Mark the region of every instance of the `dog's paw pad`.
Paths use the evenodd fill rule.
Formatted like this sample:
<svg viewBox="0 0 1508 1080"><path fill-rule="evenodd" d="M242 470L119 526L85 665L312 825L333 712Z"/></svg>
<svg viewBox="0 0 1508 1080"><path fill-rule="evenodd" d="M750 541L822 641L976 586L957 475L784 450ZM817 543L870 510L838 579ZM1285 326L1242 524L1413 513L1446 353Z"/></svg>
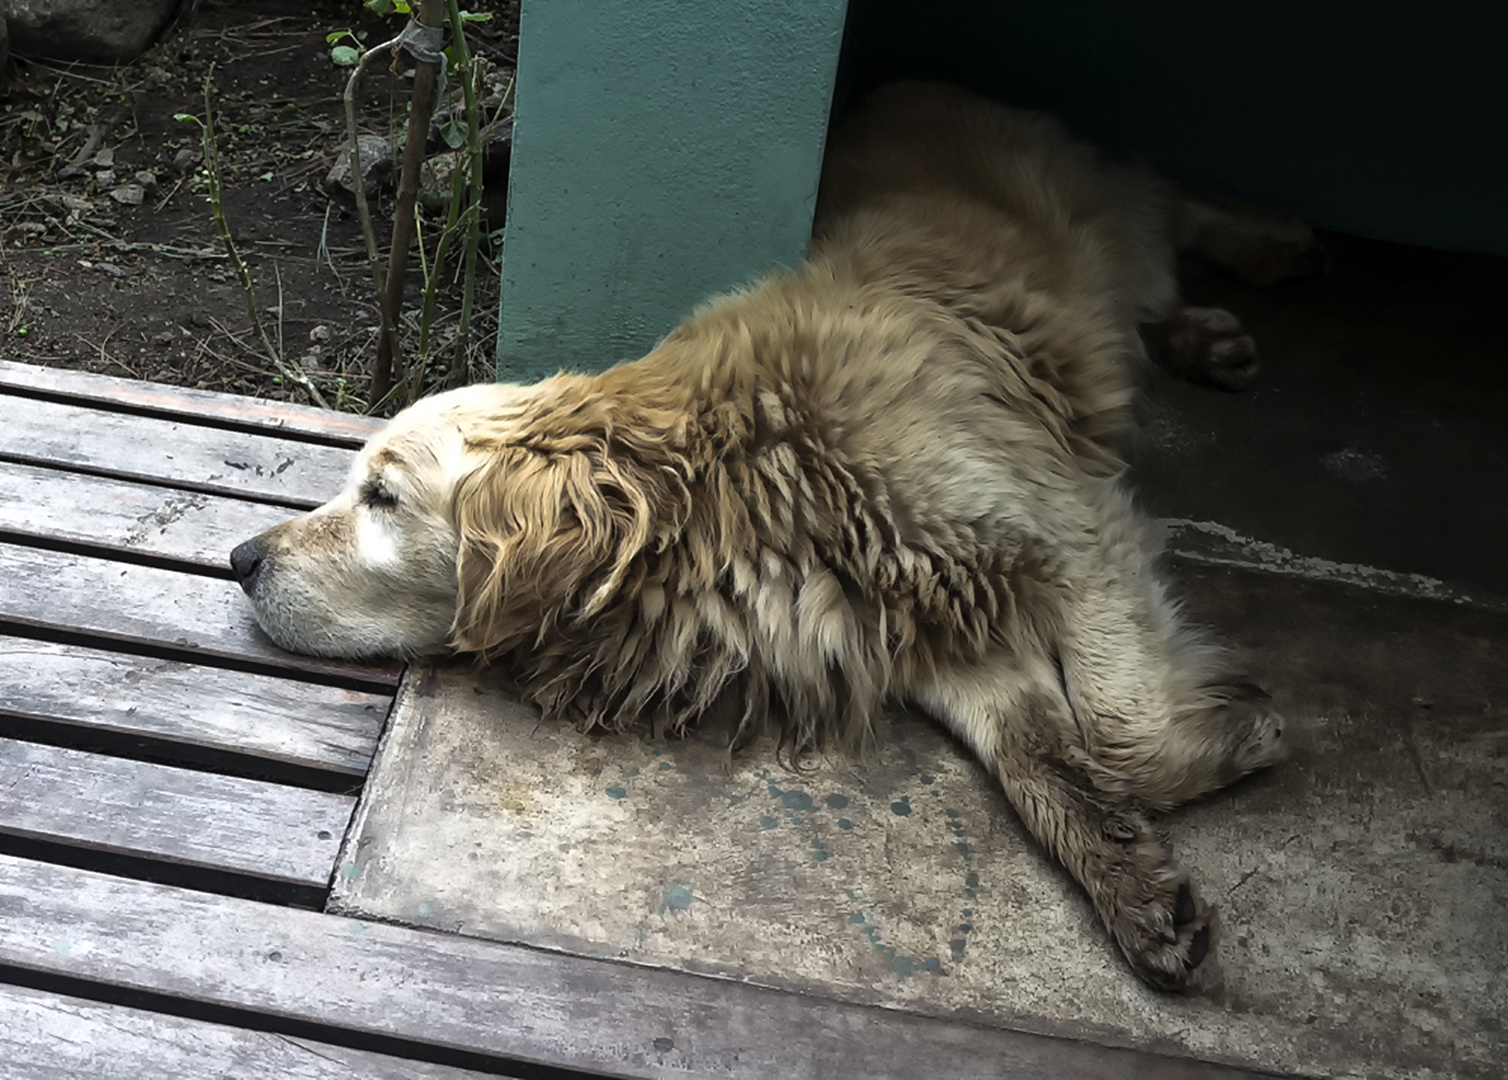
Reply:
<svg viewBox="0 0 1508 1080"><path fill-rule="evenodd" d="M1233 391L1246 389L1255 381L1260 371L1260 362L1255 342L1245 331L1238 319L1227 310L1215 308L1185 307L1166 320L1147 328L1147 339L1155 355L1174 373L1193 381Z"/></svg>
<svg viewBox="0 0 1508 1080"><path fill-rule="evenodd" d="M1235 336L1214 339L1208 342L1205 354L1199 361L1204 379L1210 383L1224 389L1241 390L1250 386L1260 373L1260 364L1254 340L1250 335L1240 334Z"/></svg>
<svg viewBox="0 0 1508 1080"><path fill-rule="evenodd" d="M1186 878L1165 884L1150 902L1122 913L1112 928L1123 952L1135 971L1143 980L1160 989L1175 990L1189 986L1214 946L1215 910L1200 901Z"/></svg>
<svg viewBox="0 0 1508 1080"><path fill-rule="evenodd" d="M1172 912L1174 925L1181 926L1192 922L1198 917L1198 909L1189 886L1186 882L1181 884L1176 895Z"/></svg>
<svg viewBox="0 0 1508 1080"><path fill-rule="evenodd" d="M1185 968L1191 971L1199 966L1208 954L1212 941L1212 927L1208 925L1203 925L1194 933L1187 946L1187 954L1184 961Z"/></svg>

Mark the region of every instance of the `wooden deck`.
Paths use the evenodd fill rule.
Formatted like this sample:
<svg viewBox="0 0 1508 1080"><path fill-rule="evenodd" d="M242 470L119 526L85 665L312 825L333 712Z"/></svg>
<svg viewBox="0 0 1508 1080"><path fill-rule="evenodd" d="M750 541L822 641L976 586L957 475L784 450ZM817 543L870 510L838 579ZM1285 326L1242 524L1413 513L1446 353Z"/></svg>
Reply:
<svg viewBox="0 0 1508 1080"><path fill-rule="evenodd" d="M639 967L325 913L332 876L401 675L395 666L330 663L285 655L258 633L224 560L234 543L332 493L371 422L312 410L0 362L0 999L0 1059L5 1077L422 1077L517 1076L920 1077L1207 1077L1247 1075L1197 1062L946 1020L671 971Z"/></svg>

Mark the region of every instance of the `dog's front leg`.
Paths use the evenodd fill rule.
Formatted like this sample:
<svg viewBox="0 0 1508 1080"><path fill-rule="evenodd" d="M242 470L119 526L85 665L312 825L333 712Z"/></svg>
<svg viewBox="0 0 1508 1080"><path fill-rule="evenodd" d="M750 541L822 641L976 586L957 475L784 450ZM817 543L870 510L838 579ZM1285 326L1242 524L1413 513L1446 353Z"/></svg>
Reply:
<svg viewBox="0 0 1508 1080"><path fill-rule="evenodd" d="M993 771L1025 826L1086 890L1102 920L1139 977L1161 989L1177 989L1188 985L1214 945L1214 910L1199 900L1186 871L1179 867L1168 844L1154 832L1142 807L1134 799L1098 790L1078 762L1089 762L1076 734L1075 722L1056 667L1044 658L1009 656L999 649L982 663L956 667L913 689L913 698L965 741Z"/></svg>
<svg viewBox="0 0 1508 1080"><path fill-rule="evenodd" d="M1103 794L1077 768L1008 731L991 764L1010 801L1028 828L1087 890L1100 917L1139 977L1162 990L1186 987L1210 951L1215 926L1213 909L1199 900L1187 872L1179 867L1167 842L1153 831L1144 811L1133 801Z"/></svg>

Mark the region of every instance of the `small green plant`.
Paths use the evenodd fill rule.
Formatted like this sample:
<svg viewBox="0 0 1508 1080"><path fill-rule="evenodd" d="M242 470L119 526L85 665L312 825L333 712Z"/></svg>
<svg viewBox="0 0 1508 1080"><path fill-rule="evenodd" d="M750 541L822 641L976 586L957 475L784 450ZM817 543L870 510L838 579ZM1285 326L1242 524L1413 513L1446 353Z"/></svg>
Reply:
<svg viewBox="0 0 1508 1080"><path fill-rule="evenodd" d="M362 51L360 41L353 32L348 29L330 33L325 39L331 47L331 60L337 67L354 67L360 60Z"/></svg>
<svg viewBox="0 0 1508 1080"><path fill-rule="evenodd" d="M462 11L455 0L367 0L367 8L377 14L412 17L405 33L354 56L335 51L347 47L348 30L329 35L333 62L350 61L353 69L345 93L348 139L358 216L361 220L382 317L377 353L371 368L371 410L397 399L415 400L425 388L425 373L433 368L430 346L435 293L453 242L461 243L462 307L452 363L438 373L438 381L454 383L465 378L471 316L475 298L476 261L482 228L482 147L478 100L483 72L469 50L463 25L491 18L488 14ZM387 267L383 269L361 183L354 102L356 88L374 57L402 46L417 60ZM418 230L415 207L427 133L434 102L438 71L442 65L460 83L465 111L442 126L442 139L453 149L465 148L454 175L450 211L431 264L420 257L425 285L419 323L418 357L406 366L399 348L400 307L409 248ZM448 23L452 39L440 56L436 30Z"/></svg>
<svg viewBox="0 0 1508 1080"><path fill-rule="evenodd" d="M305 376L291 370L284 364L280 351L272 342L260 318L253 282L233 240L224 209L223 198L223 178L213 120L211 95L214 67L212 63L205 75L203 92L204 114L202 118L190 113L174 114L177 121L195 123L200 129L204 165L201 170L207 185L213 215L219 230L222 243L243 290L251 324L266 355L281 374L274 382L279 384L286 378L302 387L316 404L326 408L330 406L313 382Z"/></svg>

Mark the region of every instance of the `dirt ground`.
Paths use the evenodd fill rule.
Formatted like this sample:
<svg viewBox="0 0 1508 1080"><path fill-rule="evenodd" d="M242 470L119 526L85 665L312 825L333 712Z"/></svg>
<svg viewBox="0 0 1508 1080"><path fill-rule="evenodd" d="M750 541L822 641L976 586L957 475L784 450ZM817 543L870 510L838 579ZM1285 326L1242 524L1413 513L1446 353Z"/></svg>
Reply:
<svg viewBox="0 0 1508 1080"><path fill-rule="evenodd" d="M19 59L0 88L0 358L259 396L307 402L309 395L280 373L255 342L244 291L228 261L210 206L198 125L178 114L205 115L204 84L210 74L227 220L254 283L256 303L288 370L311 378L333 405L358 410L366 406L367 367L375 351L378 304L352 200L327 196L321 185L346 137L341 97L350 71L333 64L326 35L349 28L371 45L396 35L402 24L372 16L353 0L337 3L290 0L204 0L191 25L179 27L135 63L112 69ZM360 130L386 136L403 128L412 80L378 62L359 102ZM476 304L466 352L475 377L488 377L496 338L497 254L483 237ZM508 78L516 56L518 0L462 5L496 17L469 26L470 45ZM443 277L435 321L432 368L448 363L461 304L454 273ZM385 258L391 227L392 191L372 203L375 230ZM405 312L415 318L422 282L416 254L411 260ZM431 258L441 221L426 215L419 230ZM139 206L120 201L132 197L131 185L143 190ZM411 356L417 336L409 329L404 347Z"/></svg>

